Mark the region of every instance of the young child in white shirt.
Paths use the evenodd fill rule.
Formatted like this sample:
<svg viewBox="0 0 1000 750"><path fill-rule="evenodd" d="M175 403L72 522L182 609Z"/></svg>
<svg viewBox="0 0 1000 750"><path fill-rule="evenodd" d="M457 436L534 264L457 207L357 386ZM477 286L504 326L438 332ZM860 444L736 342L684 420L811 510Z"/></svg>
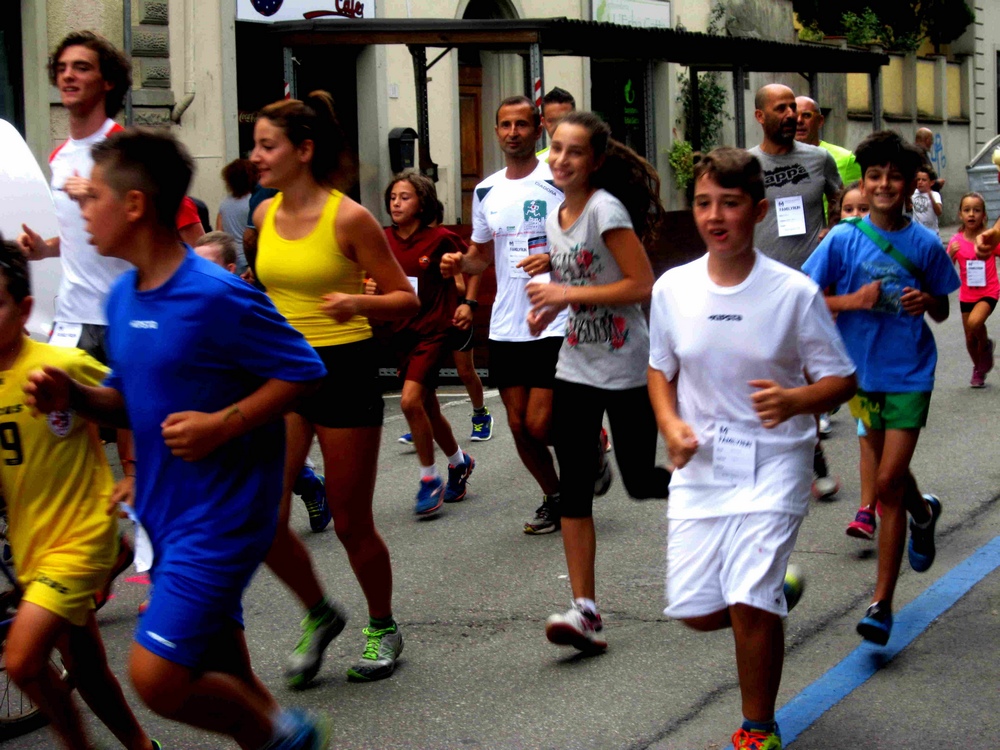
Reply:
<svg viewBox="0 0 1000 750"><path fill-rule="evenodd" d="M650 323L649 390L658 425L666 441L673 472L668 518L667 614L700 631L733 628L745 721L733 736L734 749L781 750L781 740L774 713L784 651L782 619L801 593L803 579L790 575L786 589L786 569L810 496L816 413L828 411L851 397L856 386L852 364L819 288L808 277L766 257L753 247L754 228L767 212L760 162L744 150L720 147L703 158L695 167L694 218L709 253L695 261L668 271L654 285Z"/></svg>

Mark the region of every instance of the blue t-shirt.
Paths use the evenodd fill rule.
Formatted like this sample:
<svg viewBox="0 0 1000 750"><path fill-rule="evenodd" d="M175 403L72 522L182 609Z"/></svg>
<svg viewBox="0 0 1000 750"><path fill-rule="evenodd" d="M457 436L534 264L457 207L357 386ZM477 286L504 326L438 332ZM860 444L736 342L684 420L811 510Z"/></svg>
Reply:
<svg viewBox="0 0 1000 750"><path fill-rule="evenodd" d="M916 288L935 296L947 295L960 287L960 281L937 236L916 222L911 221L907 227L894 233L876 230L919 269L923 280L922 284L901 265L882 250L858 228L845 223L834 227L801 268L822 288L835 295L849 294L876 280L881 280L880 296L873 310L839 312L836 321L850 356L856 364L859 389L871 392L929 392L933 389L937 355L934 337L923 315L911 316L904 311L900 301L904 287Z"/></svg>
<svg viewBox="0 0 1000 750"><path fill-rule="evenodd" d="M122 392L134 437L137 465L135 512L152 539L157 568L177 563L212 576L235 574L263 558L273 537L282 487L284 456L284 426L280 418L225 444L200 461L188 462L172 455L161 434L161 424L170 413L185 411L214 412L228 407L255 391L270 378L302 383L323 377L325 366L300 333L291 328L266 297L235 276L188 250L187 256L171 278L155 290L137 291L137 271L129 270L116 283L109 296L107 346L112 371L105 384Z"/></svg>

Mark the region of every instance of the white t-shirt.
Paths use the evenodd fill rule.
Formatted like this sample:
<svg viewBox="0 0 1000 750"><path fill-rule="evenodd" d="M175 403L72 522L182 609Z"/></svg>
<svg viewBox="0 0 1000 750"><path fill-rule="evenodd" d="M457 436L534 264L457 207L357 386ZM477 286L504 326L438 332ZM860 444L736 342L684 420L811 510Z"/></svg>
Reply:
<svg viewBox="0 0 1000 750"><path fill-rule="evenodd" d="M640 304L609 306L580 305L570 306L565 337L560 352L556 373L558 379L603 389L620 390L646 386L649 349L648 326ZM614 256L604 242L603 234L614 229L633 228L628 211L618 199L602 188L592 194L578 219L565 230L561 228L558 210L548 216L546 230L550 245L553 279L563 284L578 286L605 285L622 280L623 275Z"/></svg>
<svg viewBox="0 0 1000 750"><path fill-rule="evenodd" d="M95 134L79 140L69 139L53 151L49 159L52 176L50 185L59 225L60 253L63 275L56 302L55 321L60 322L106 325L105 300L112 284L123 272L131 268L131 264L119 259L101 256L89 241L79 203L71 199L63 189L66 180L75 174L89 179L94 164L91 154L91 147L122 127L109 118Z"/></svg>
<svg viewBox="0 0 1000 750"><path fill-rule="evenodd" d="M931 195L934 203L941 204L941 197L938 192L932 191L928 194L915 190L911 199L913 209L912 214L913 218L919 223L936 233L939 231L939 218L934 210Z"/></svg>
<svg viewBox="0 0 1000 750"><path fill-rule="evenodd" d="M669 381L677 377L678 414L696 433L700 446L689 463L672 474L668 517L674 519L706 518L762 511L777 511L804 516L808 509L816 431L814 417L800 414L771 429L764 429L752 405L750 380L771 379L783 387L806 386L805 369L813 381L829 376L848 376L855 371L819 288L806 276L756 251L756 262L748 278L734 287L719 287L708 278L707 256L668 271L654 284L650 322L650 366L662 372ZM729 434L754 441L753 480L736 483L716 480L715 443L720 426L728 425Z"/></svg>
<svg viewBox="0 0 1000 750"><path fill-rule="evenodd" d="M529 276L514 265L529 254L548 253L545 225L547 216L556 213L564 194L552 184L551 172L547 163L540 162L529 176L516 180L507 179L505 168L486 178L475 189L472 202L473 228L471 238L476 244L494 240L494 260L497 282L497 294L493 305L489 336L491 340L517 342L536 340L528 329L527 316L531 306L525 291ZM564 310L538 337L564 336L566 315Z"/></svg>

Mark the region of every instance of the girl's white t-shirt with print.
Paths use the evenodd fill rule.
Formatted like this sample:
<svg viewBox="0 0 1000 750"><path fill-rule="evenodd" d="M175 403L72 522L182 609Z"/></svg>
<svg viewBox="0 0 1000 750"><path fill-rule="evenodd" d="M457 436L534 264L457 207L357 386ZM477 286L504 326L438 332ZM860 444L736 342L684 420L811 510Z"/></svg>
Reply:
<svg viewBox="0 0 1000 750"><path fill-rule="evenodd" d="M623 390L647 385L646 366L649 354L649 332L640 304L618 306L573 305L569 309L565 336L559 356L556 377L562 380L609 390ZM633 227L629 214L623 204L609 192L599 188L590 197L582 213L572 225L561 229L558 210L548 216L546 227L550 248L553 281L573 286L607 285L622 280L623 275L612 253L604 242L603 235L610 230Z"/></svg>
<svg viewBox="0 0 1000 750"><path fill-rule="evenodd" d="M709 279L706 256L668 271L654 284L650 321L650 366L662 372L669 381L676 377L678 414L696 432L699 448L688 464L672 473L668 517L672 519L708 518L766 511L807 515L817 428L813 415L798 415L769 430L763 427L750 398L757 391L748 381L770 380L785 388L806 386L806 372L813 382L828 376L849 377L855 370L819 287L809 277L755 251L756 262L749 276L739 286L719 287ZM731 440L715 455L722 427ZM750 472L741 472L749 464Z"/></svg>

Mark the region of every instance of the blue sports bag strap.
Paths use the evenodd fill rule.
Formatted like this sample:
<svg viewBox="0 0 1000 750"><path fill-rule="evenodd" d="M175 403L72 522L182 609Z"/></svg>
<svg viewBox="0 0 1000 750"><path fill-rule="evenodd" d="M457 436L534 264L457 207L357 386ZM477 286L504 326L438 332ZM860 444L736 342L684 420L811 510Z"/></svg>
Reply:
<svg viewBox="0 0 1000 750"><path fill-rule="evenodd" d="M858 217L845 218L839 223L848 223L864 233L871 240L885 253L893 259L907 271L923 286L923 280L921 271L913 262L899 251L884 237L871 226Z"/></svg>

